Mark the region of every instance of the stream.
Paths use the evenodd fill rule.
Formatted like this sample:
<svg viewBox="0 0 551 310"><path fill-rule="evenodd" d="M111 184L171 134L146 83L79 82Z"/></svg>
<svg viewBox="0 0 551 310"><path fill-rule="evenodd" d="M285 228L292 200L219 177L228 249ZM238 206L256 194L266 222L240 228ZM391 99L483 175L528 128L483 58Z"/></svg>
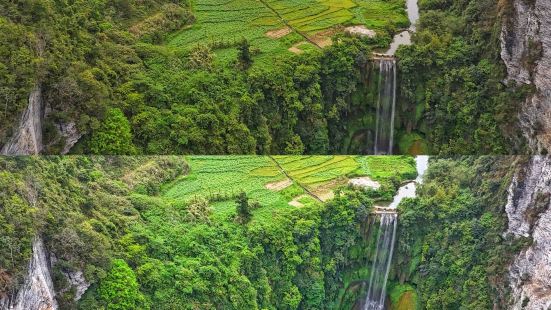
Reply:
<svg viewBox="0 0 551 310"><path fill-rule="evenodd" d="M410 23L410 27L408 29L401 32L394 36L393 41L390 46L389 50L385 53L388 55L394 55L399 46L404 45L411 45L411 33L415 32L416 28L416 24L419 18L419 10L417 0L407 0L407 9L406 9Z"/></svg>

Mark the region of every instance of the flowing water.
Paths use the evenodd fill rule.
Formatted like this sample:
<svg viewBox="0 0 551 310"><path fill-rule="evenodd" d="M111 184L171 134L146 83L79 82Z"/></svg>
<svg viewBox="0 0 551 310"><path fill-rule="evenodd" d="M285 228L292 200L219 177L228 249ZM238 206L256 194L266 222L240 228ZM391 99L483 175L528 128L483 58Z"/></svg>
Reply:
<svg viewBox="0 0 551 310"><path fill-rule="evenodd" d="M411 33L415 32L416 28L416 23L419 18L419 10L417 0L407 0L407 10L408 18L410 22L410 26L409 28L394 36L393 41L389 49L386 53L388 55L394 55L396 51L400 45L411 45Z"/></svg>
<svg viewBox="0 0 551 310"><path fill-rule="evenodd" d="M378 59L380 71L379 84L379 94L377 106L376 129L375 133L374 154L379 155L388 154L388 155L392 154L394 131L394 120L396 97L396 70L395 59L392 58L388 59Z"/></svg>
<svg viewBox="0 0 551 310"><path fill-rule="evenodd" d="M387 212L377 214L381 216L377 239L377 245L371 267L371 274L366 298L363 309L366 310L384 310L386 295L386 286L394 249L398 219L398 214L395 212ZM388 210L396 209L403 198L415 198L416 184L421 184L423 180L423 176L428 166L428 156L417 156L415 160L418 175L415 181L410 182L400 187L391 204L385 209Z"/></svg>
<svg viewBox="0 0 551 310"><path fill-rule="evenodd" d="M394 134L394 125L397 81L396 76L396 62L394 55L399 46L411 44L411 33L417 29L415 25L419 18L419 12L417 0L407 0L407 12L411 27L396 35L393 40L390 47L383 56L379 55L375 60L379 65L380 72L379 83L379 94L377 106L374 154L378 155L387 154L392 154L394 142L393 140Z"/></svg>

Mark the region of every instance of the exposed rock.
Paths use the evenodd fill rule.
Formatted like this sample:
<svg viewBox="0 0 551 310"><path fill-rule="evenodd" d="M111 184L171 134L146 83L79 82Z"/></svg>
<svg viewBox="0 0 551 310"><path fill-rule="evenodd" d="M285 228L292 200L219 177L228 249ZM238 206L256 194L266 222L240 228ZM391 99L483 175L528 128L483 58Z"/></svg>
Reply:
<svg viewBox="0 0 551 310"><path fill-rule="evenodd" d="M551 193L551 157L533 156L527 165L514 178L510 186L506 210L509 222L508 233L518 236L531 236L533 241L531 245L519 253L509 268L509 283L511 290L511 309L549 309L551 305L551 211L549 199L541 199L541 197L548 197Z"/></svg>
<svg viewBox="0 0 551 310"><path fill-rule="evenodd" d="M367 177L356 177L358 178L353 178L348 181L349 184L354 187L366 188L370 188L376 190L380 188L380 183L372 180L371 178Z"/></svg>
<svg viewBox="0 0 551 310"><path fill-rule="evenodd" d="M519 115L519 122L531 150L540 153L544 150L551 150L551 1L545 0L526 1L522 0L512 0L512 11L503 22L501 37L501 56L507 68L508 78L522 84L533 84L536 89L536 93L528 98L522 105Z"/></svg>
<svg viewBox="0 0 551 310"><path fill-rule="evenodd" d="M61 270L61 272L64 276L67 281L67 285L63 288L58 288L59 291L57 292L59 295L63 294L69 290L73 288L75 289L75 293L74 300L78 301L86 291L89 288L90 284L85 278L83 272L80 270L72 271L74 270ZM54 253L50 253L51 265L54 266L57 264L58 260Z"/></svg>
<svg viewBox="0 0 551 310"><path fill-rule="evenodd" d="M350 26L345 28L345 33L348 33L352 35L356 35L362 37L367 37L372 38L376 36L376 32L373 30L369 29L363 25L357 25L355 26Z"/></svg>
<svg viewBox="0 0 551 310"><path fill-rule="evenodd" d="M19 124L14 134L2 148L0 152L3 155L26 155L39 154L42 150L42 123L44 111L42 94L42 90L40 86L36 86L34 90L30 93L28 106L23 113Z"/></svg>
<svg viewBox="0 0 551 310"><path fill-rule="evenodd" d="M42 240L38 237L33 241L32 248L32 257L29 265L28 274L22 286L16 296L14 300L5 299L0 301L0 308L8 310L52 310L59 309L55 298L55 294L52 281L50 274L50 269L49 260Z"/></svg>
<svg viewBox="0 0 551 310"><path fill-rule="evenodd" d="M68 153L71 149L78 141L82 137L82 133L79 132L74 122L67 123L62 123L58 125L58 129L61 136L64 140L64 145L61 154L64 155Z"/></svg>

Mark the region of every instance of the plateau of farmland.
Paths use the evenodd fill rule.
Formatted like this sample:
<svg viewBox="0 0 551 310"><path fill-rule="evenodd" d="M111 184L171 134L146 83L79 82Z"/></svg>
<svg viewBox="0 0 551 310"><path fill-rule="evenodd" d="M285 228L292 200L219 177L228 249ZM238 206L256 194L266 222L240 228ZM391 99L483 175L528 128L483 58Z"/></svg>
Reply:
<svg viewBox="0 0 551 310"><path fill-rule="evenodd" d="M247 39L262 61L272 56L289 52L300 53L306 50L323 47L331 44L331 36L338 32L342 32L346 26L362 25L384 36L401 28L406 28L409 24L405 9L405 0L303 0L299 1L283 0L196 0L193 6L193 13L196 19L194 24L179 31L170 37L168 46L189 48L199 43L208 44L215 48L221 59L227 60L236 57L235 45L243 38Z"/></svg>

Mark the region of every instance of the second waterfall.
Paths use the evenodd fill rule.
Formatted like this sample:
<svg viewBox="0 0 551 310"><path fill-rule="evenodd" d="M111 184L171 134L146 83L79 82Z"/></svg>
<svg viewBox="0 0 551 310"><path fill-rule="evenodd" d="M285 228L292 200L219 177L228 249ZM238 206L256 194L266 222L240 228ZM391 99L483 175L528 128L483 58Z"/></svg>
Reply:
<svg viewBox="0 0 551 310"><path fill-rule="evenodd" d="M379 90L376 117L376 127L373 153L377 155L387 154L389 155L393 153L394 138L394 123L396 104L396 60L392 57L383 57L376 60L379 65Z"/></svg>

